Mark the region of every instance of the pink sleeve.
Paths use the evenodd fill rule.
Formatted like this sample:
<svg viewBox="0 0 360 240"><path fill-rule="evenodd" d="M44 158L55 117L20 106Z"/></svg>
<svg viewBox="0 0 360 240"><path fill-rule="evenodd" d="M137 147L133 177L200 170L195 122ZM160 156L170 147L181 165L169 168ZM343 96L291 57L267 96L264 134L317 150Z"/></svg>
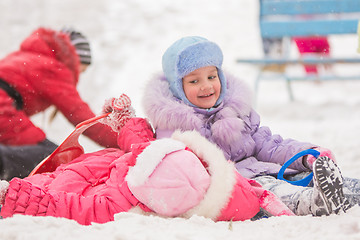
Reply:
<svg viewBox="0 0 360 240"><path fill-rule="evenodd" d="M126 152L130 151L132 145L135 144L143 143L155 140L154 134L151 126L146 119L142 118L133 118L128 121L120 131L118 136L118 140L117 141L120 148Z"/></svg>
<svg viewBox="0 0 360 240"><path fill-rule="evenodd" d="M107 197L94 195L93 196L83 197L75 193L49 191L47 192L34 185L27 181L16 178L11 181L4 205L1 210L1 215L4 217L10 217L15 214L20 214L36 216L46 216L63 217L75 220L81 224L89 225L92 222L102 223L113 220L113 215L117 212L113 202L110 201Z"/></svg>
<svg viewBox="0 0 360 240"><path fill-rule="evenodd" d="M123 173L127 171L127 163L121 160L124 153L117 149L105 149L98 152L82 155L82 158L76 159L69 164L61 166L54 172L55 176L50 176L46 174L38 174L31 177L23 179L15 178L11 181L4 205L1 210L2 217L9 217L15 214L20 214L36 216L46 216L63 217L75 220L81 224L89 224L92 222L104 223L112 220L115 213L127 211L137 203L136 200L127 189L121 189L117 186L122 183L124 178ZM113 161L118 159L120 166L114 167L109 178L109 171Z"/></svg>
<svg viewBox="0 0 360 240"><path fill-rule="evenodd" d="M235 174L236 180L231 197L229 197L229 201L227 205L222 209L220 216L217 217L217 221L231 221L229 220L238 221L242 221L250 219L256 215L260 210L260 206L259 199L256 193L252 187L246 179L236 172Z"/></svg>
<svg viewBox="0 0 360 240"><path fill-rule="evenodd" d="M6 197L5 202L1 210L1 214L4 218L13 216L15 214L19 214L35 216L47 216L62 217L75 220L81 224L88 225L92 222L103 223L113 220L116 213L128 210L134 206L123 196L119 192L116 188L108 189L107 194L94 194L87 196L83 196L74 192L54 191L52 190L46 191L24 180L16 178L11 181Z"/></svg>

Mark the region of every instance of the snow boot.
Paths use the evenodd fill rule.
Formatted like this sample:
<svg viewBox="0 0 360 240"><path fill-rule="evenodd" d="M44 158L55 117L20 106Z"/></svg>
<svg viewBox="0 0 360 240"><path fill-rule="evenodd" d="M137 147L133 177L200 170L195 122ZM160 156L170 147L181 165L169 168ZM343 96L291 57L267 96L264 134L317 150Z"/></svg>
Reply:
<svg viewBox="0 0 360 240"><path fill-rule="evenodd" d="M313 212L316 216L327 215L331 214L333 212L338 214L342 211L346 211L350 206L349 200L345 198L343 191L343 178L341 174L340 170L334 162L330 158L323 156L317 159L313 164L313 168L314 176L313 180L314 184L313 201Z"/></svg>

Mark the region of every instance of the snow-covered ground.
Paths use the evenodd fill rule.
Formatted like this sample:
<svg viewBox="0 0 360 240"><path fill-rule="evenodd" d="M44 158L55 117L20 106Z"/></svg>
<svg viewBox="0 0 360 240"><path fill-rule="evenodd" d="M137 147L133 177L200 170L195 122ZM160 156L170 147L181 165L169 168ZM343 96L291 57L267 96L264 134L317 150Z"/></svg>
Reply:
<svg viewBox="0 0 360 240"><path fill-rule="evenodd" d="M18 48L21 41L33 30L39 26L51 27L58 29L65 25L71 25L84 33L90 39L93 52L94 63L81 77L79 88L82 97L89 102L95 112L99 112L103 103L106 98L119 96L123 92L130 96L139 116L143 116L141 101L145 82L161 70L161 57L166 48L178 38L188 35L200 35L218 43L224 51L224 69L248 82L253 88L256 75L256 67L234 63L237 57L262 57L261 47L257 23L258 5L257 0L185 0L179 1L157 0L106 0L100 1L74 0L0 0L0 58ZM231 227L228 222L215 222L199 217L188 219L166 219L123 213L116 216L116 221L101 225L97 224L85 227L70 220L45 217L18 216L0 221L0 240L21 239L176 239L293 239L360 239L360 207L341 215L317 218L308 216L302 217L277 217L254 222L234 222ZM293 84L296 101L289 102L284 81L263 81L260 85L255 107L262 117L262 124L270 127L274 133L278 133L282 136L315 143L333 150L344 175L352 177L360 177L360 93L360 81L313 83L298 82ZM52 124L47 123L49 112L33 117L39 126L46 130L50 139L59 144L74 128L59 114ZM358 56L356 36L330 37L334 55ZM101 148L85 138L80 139L87 152ZM359 65L352 67L339 66L333 71L358 73L360 69ZM294 68L293 72L301 72L302 68Z"/></svg>

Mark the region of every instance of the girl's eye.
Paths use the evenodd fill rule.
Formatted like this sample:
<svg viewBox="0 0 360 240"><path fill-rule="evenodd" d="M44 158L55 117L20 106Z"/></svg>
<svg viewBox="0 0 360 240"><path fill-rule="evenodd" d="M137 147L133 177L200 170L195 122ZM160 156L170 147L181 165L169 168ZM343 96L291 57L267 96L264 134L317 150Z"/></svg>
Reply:
<svg viewBox="0 0 360 240"><path fill-rule="evenodd" d="M209 76L208 79L214 79L218 76Z"/></svg>
<svg viewBox="0 0 360 240"><path fill-rule="evenodd" d="M197 80L191 80L193 81L189 81L189 83L197 83L199 81Z"/></svg>

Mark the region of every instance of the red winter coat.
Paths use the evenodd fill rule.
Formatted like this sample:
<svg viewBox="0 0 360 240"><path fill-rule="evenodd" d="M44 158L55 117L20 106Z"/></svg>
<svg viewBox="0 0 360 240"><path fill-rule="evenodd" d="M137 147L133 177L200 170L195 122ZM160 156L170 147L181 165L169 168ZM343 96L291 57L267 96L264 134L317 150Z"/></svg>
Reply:
<svg viewBox="0 0 360 240"><path fill-rule="evenodd" d="M196 132L175 133L172 138L158 140L154 140L152 129L144 119L133 118L124 126L119 135L119 143L122 150L110 148L93 153L85 154L65 165L61 165L53 173L39 174L22 179L16 178L10 181L10 185L1 212L2 217L9 217L16 214L63 217L73 219L82 224L88 225L92 222L104 223L113 220L116 213L129 211L144 212L170 217L177 216L188 217L195 215L207 217L217 221L244 220L252 218L262 207L275 215L292 215L291 211L276 198L254 181L243 178L236 170L231 162L226 161L221 151ZM190 158L176 158L178 153L183 151L190 153L196 157Z"/></svg>
<svg viewBox="0 0 360 240"><path fill-rule="evenodd" d="M45 139L45 133L39 128L32 123L29 117L44 110L53 105L74 125L95 116L95 115L89 107L81 98L76 88L78 82L80 62L77 54L67 35L49 29L39 28L23 41L19 50L10 54L0 61L0 78L10 84L21 96L24 104L22 110L17 110L14 106L14 101L4 90L0 88L0 143L7 145L20 145L37 144ZM116 138L117 134L108 127L104 125L99 124L83 133L102 146L111 147L117 147L116 142Z"/></svg>

